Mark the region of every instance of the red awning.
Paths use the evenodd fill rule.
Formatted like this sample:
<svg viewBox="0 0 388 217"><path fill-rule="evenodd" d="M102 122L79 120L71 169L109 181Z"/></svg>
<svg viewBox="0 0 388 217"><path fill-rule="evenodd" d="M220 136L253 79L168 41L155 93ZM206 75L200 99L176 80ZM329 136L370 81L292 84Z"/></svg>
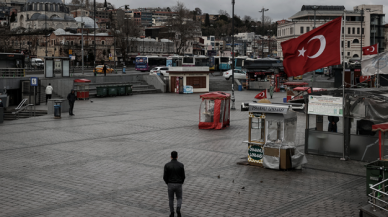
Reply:
<svg viewBox="0 0 388 217"><path fill-rule="evenodd" d="M380 131L384 132L388 131L388 122L386 123L384 123L372 125L372 131Z"/></svg>
<svg viewBox="0 0 388 217"><path fill-rule="evenodd" d="M205 99L227 99L231 97L231 95L227 93L221 92L212 92L208 93L200 95L200 98Z"/></svg>
<svg viewBox="0 0 388 217"><path fill-rule="evenodd" d="M309 84L305 82L304 82L285 82L284 85L291 86L305 86Z"/></svg>
<svg viewBox="0 0 388 217"><path fill-rule="evenodd" d="M90 83L91 81L92 80L84 79L76 79L75 78L74 83Z"/></svg>

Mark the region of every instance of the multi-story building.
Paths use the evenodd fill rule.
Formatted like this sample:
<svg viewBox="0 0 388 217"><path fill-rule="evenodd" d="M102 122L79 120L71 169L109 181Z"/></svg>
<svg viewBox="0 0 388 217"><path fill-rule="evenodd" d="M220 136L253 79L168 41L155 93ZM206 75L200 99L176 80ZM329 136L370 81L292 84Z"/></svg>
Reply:
<svg viewBox="0 0 388 217"><path fill-rule="evenodd" d="M316 12L315 27L318 27L338 17L343 16L345 10L346 16L346 29L342 28L342 38L345 33L345 42L341 42L341 48L345 47L345 61L347 62L352 58L360 58L362 54L361 47L379 43L379 51L381 52L385 49L384 22L385 16L383 12L383 5L360 5L354 7L354 10L346 11L344 6L318 6ZM279 57L283 58L281 42L297 37L307 32L311 31L314 27L314 11L312 5L303 5L301 10L289 18L291 20L284 20L278 21L277 36L277 52Z"/></svg>
<svg viewBox="0 0 388 217"><path fill-rule="evenodd" d="M152 11L145 10L141 12L141 25L144 26L152 26Z"/></svg>

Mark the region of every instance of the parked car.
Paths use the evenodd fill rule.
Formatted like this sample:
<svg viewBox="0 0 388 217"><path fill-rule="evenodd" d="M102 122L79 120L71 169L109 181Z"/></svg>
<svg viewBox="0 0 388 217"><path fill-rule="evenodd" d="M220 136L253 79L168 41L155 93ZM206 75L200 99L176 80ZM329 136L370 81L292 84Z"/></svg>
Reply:
<svg viewBox="0 0 388 217"><path fill-rule="evenodd" d="M38 58L32 58L31 61L31 66L37 68L44 68L44 63L42 59Z"/></svg>
<svg viewBox="0 0 388 217"><path fill-rule="evenodd" d="M162 76L168 76L169 74L167 71L170 69L167 67L156 67L150 70L150 72L154 74L160 73Z"/></svg>
<svg viewBox="0 0 388 217"><path fill-rule="evenodd" d="M246 72L242 70L238 69L235 69L234 72L234 78L237 79L246 79ZM232 76L232 70L228 70L228 71L223 72L223 77L227 80L229 80Z"/></svg>
<svg viewBox="0 0 388 217"><path fill-rule="evenodd" d="M103 73L103 69L104 65L98 65L93 71L93 72L102 73ZM113 73L114 69L108 66L106 66L107 70L106 69L106 73Z"/></svg>

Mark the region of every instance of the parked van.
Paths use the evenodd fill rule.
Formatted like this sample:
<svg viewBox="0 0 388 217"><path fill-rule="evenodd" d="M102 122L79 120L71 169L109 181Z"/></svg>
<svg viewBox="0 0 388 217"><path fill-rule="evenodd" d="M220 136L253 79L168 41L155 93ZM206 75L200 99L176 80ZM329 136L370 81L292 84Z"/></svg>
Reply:
<svg viewBox="0 0 388 217"><path fill-rule="evenodd" d="M32 58L31 61L31 66L33 67L40 68L44 68L44 63L42 59L38 58Z"/></svg>

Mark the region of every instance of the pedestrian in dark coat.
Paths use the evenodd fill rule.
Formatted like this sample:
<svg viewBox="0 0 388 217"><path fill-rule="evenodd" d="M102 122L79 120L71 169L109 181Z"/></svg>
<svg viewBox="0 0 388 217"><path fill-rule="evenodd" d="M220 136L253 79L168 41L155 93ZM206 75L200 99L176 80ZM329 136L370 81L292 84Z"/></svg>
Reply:
<svg viewBox="0 0 388 217"><path fill-rule="evenodd" d="M180 213L182 201L182 186L184 182L185 178L185 173L183 164L177 161L178 155L177 151L173 151L172 153L171 151L171 159L172 159L169 163L165 164L163 178L165 182L168 186L168 194L169 200L170 214L171 212L170 217L174 217L174 194L176 195L177 199L177 206L176 210L177 214L178 217L181 217L181 211Z"/></svg>
<svg viewBox="0 0 388 217"><path fill-rule="evenodd" d="M106 74L107 68L105 64L104 64L103 68L104 76L106 76Z"/></svg>
<svg viewBox="0 0 388 217"><path fill-rule="evenodd" d="M69 115L73 116L74 115L73 112L74 104L77 97L76 98L75 91L73 90L71 90L71 94L70 92L67 97L69 104L70 108L69 109Z"/></svg>

